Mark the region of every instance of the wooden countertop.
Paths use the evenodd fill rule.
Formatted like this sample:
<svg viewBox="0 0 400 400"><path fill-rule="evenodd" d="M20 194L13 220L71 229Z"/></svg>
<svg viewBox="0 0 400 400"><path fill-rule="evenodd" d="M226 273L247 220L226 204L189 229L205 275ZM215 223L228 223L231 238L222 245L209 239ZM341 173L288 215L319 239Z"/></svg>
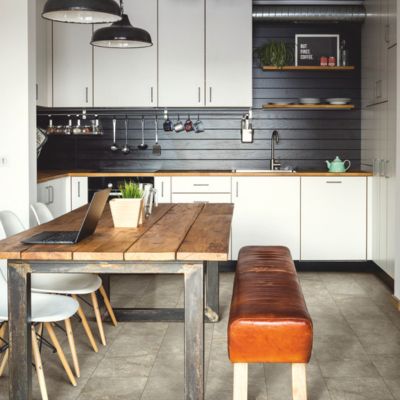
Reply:
<svg viewBox="0 0 400 400"><path fill-rule="evenodd" d="M363 177L372 176L372 172L366 171L352 171L344 173L330 173L326 171L310 171L288 172L256 172L252 171L246 172L218 171L201 170L199 171L166 171L161 170L157 171L117 171L113 172L107 171L102 172L96 171L69 171L55 170L53 171L38 171L38 183L42 183L54 179L65 177L144 177L167 176L307 176L311 177L326 176L334 176Z"/></svg>

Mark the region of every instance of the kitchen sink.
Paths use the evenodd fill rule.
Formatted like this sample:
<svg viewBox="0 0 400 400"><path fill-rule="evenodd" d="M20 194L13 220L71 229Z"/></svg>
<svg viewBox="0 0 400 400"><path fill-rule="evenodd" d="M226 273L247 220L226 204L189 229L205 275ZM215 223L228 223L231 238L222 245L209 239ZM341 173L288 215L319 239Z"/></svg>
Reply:
<svg viewBox="0 0 400 400"><path fill-rule="evenodd" d="M297 170L287 169L278 170L262 169L233 169L232 172L235 173L295 173L296 171Z"/></svg>

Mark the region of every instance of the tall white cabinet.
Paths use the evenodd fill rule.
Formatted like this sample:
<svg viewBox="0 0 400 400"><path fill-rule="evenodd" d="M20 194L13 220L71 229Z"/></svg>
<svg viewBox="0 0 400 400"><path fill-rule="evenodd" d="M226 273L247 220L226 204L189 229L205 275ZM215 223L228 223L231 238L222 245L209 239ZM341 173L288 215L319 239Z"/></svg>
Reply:
<svg viewBox="0 0 400 400"><path fill-rule="evenodd" d="M93 80L92 67L93 51L90 42L93 29L92 25L60 23L54 21L53 26L53 107L90 107L93 103L92 95L93 91Z"/></svg>
<svg viewBox="0 0 400 400"><path fill-rule="evenodd" d="M396 22L397 16L396 1L390 0L367 0L365 4L367 11L367 20L363 26L362 79L362 138L361 142L362 154L362 166L373 169L372 190L372 258L389 276L394 277L395 249L396 179L396 145L397 140L396 103L397 85L396 81L397 69L397 29Z"/></svg>
<svg viewBox="0 0 400 400"><path fill-rule="evenodd" d="M152 37L153 47L126 49L113 49L94 47L93 75L94 81L94 107L152 107L157 106L157 28L157 0L130 0L124 4L124 10L128 15L133 26L139 27L148 31ZM95 26L96 30L102 26Z"/></svg>

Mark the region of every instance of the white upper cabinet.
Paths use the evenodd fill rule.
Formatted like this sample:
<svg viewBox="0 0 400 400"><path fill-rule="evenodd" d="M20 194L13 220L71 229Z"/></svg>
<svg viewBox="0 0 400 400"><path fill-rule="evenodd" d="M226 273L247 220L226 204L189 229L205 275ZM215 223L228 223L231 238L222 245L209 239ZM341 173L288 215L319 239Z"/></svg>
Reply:
<svg viewBox="0 0 400 400"><path fill-rule="evenodd" d="M367 211L367 189L365 177L331 177L301 177L301 260L366 260L367 254L367 223L366 219Z"/></svg>
<svg viewBox="0 0 400 400"><path fill-rule="evenodd" d="M41 14L46 0L37 0L36 5L36 41L37 45L36 50L36 63L37 67L36 72L37 76L36 85L36 101L38 106L48 107L52 107L52 60L51 37L52 23L49 21L42 18Z"/></svg>
<svg viewBox="0 0 400 400"><path fill-rule="evenodd" d="M92 64L93 54L90 42L92 34L92 25L60 23L55 22L53 25L53 107L87 107L92 106L92 76Z"/></svg>
<svg viewBox="0 0 400 400"><path fill-rule="evenodd" d="M205 47L204 32L205 17L204 12L204 0L161 0L159 4L159 107L195 107L204 106L204 81L205 77L204 68Z"/></svg>
<svg viewBox="0 0 400 400"><path fill-rule="evenodd" d="M213 107L237 107L252 106L252 0L206 0L206 105Z"/></svg>
<svg viewBox="0 0 400 400"><path fill-rule="evenodd" d="M153 43L152 47L133 49L111 49L94 47L94 107L157 107L157 0L129 0L124 3L124 10L129 17L132 25L146 30L150 33ZM104 25L93 27L97 29Z"/></svg>

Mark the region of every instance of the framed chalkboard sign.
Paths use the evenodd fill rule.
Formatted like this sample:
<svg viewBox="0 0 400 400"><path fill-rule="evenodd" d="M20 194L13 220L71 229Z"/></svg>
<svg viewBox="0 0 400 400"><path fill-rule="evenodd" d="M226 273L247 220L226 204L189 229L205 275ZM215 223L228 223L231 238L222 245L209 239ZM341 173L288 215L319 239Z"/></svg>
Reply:
<svg viewBox="0 0 400 400"><path fill-rule="evenodd" d="M340 38L338 34L295 34L295 66L317 66L321 65L321 57L325 57L329 59L329 57L335 57L336 62L336 66L340 65Z"/></svg>

